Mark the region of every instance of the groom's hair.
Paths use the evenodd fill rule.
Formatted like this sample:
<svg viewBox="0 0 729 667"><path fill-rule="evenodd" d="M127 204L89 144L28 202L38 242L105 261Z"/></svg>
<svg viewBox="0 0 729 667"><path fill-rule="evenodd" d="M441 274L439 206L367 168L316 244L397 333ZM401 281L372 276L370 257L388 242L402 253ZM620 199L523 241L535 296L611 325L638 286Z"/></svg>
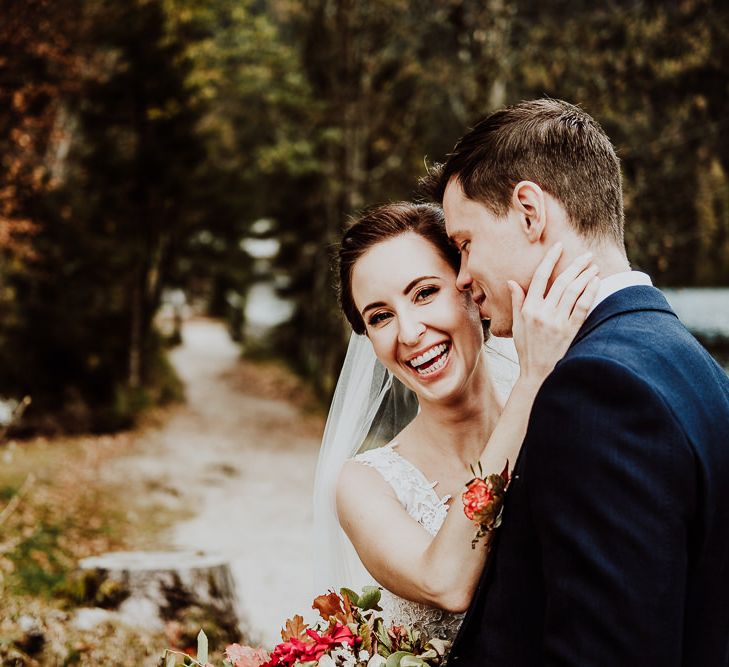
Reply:
<svg viewBox="0 0 729 667"><path fill-rule="evenodd" d="M467 198L481 203L497 216L504 216L508 211L514 186L522 180L533 181L562 204L573 226L585 237L593 239L608 238L622 245L624 220L622 187L619 160L609 139L597 122L580 108L561 100L547 98L521 102L513 106L501 109L482 119L459 140L444 164L434 165L421 183L422 192L441 204L447 184L455 177Z"/></svg>
<svg viewBox="0 0 729 667"><path fill-rule="evenodd" d="M350 223L343 235L338 249L339 299L342 310L356 334L365 334L366 326L360 313L355 304L352 289L352 275L355 264L367 251L377 244L409 232L415 233L430 243L458 274L460 260L459 253L447 236L443 212L438 205L422 203L399 202L375 206L364 211Z"/></svg>

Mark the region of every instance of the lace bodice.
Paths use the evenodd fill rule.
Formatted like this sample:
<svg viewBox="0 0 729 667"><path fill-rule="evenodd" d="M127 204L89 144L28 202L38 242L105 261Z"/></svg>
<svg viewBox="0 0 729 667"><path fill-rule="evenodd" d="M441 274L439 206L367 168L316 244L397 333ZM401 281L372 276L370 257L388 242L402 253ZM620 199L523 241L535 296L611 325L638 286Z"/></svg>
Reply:
<svg viewBox="0 0 729 667"><path fill-rule="evenodd" d="M434 489L438 483L428 481L422 472L397 452L395 443L364 452L356 456L354 460L377 470L393 489L398 499L410 516L418 522L433 536L437 533L446 518L450 496L439 498ZM429 637L436 637L453 641L465 614L456 614L404 599L384 589L380 603L385 621L414 626L420 629Z"/></svg>

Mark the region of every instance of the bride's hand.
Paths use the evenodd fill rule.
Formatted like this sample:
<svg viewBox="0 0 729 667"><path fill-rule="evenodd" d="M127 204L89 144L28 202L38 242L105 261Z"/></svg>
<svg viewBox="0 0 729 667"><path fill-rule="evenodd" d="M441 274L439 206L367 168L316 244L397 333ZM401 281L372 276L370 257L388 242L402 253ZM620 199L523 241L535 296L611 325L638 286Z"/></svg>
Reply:
<svg viewBox="0 0 729 667"><path fill-rule="evenodd" d="M564 355L577 332L586 319L599 287L598 268L591 263L592 254L588 253L578 257L556 278L547 292L547 285L562 252L562 245L558 243L551 247L537 268L526 295L516 282L508 281L511 292L513 313L513 336L519 359L521 376L541 383Z"/></svg>

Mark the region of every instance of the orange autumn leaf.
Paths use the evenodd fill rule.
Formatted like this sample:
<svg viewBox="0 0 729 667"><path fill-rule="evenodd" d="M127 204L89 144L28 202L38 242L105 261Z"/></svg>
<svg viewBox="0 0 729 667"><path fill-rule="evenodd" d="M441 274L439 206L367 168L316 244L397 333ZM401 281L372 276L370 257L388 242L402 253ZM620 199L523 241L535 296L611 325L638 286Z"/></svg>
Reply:
<svg viewBox="0 0 729 667"><path fill-rule="evenodd" d="M304 622L303 616L297 614L292 619L288 619L284 627L281 632L281 637L284 642L294 638L300 639L304 635L305 631L308 627Z"/></svg>
<svg viewBox="0 0 729 667"><path fill-rule="evenodd" d="M320 614L324 620L329 620L330 617L335 616L342 613L341 598L333 591L325 595L321 595L315 598L312 608L316 609Z"/></svg>

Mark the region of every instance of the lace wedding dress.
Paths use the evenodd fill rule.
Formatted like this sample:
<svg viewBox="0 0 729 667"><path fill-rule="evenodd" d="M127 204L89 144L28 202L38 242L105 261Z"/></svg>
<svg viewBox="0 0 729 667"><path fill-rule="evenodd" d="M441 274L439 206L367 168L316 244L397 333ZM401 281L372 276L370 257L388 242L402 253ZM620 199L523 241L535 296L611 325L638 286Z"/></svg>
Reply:
<svg viewBox="0 0 729 667"><path fill-rule="evenodd" d="M396 450L396 442L371 450L356 455L354 460L377 470L393 489L398 499L410 516L418 522L433 536L437 533L446 518L450 496L439 498L434 489L438 482L429 482L421 471L401 456ZM414 626L421 630L429 638L437 638L453 641L464 617L462 613L452 613L422 604L406 600L385 589L382 593L380 604L385 621Z"/></svg>

